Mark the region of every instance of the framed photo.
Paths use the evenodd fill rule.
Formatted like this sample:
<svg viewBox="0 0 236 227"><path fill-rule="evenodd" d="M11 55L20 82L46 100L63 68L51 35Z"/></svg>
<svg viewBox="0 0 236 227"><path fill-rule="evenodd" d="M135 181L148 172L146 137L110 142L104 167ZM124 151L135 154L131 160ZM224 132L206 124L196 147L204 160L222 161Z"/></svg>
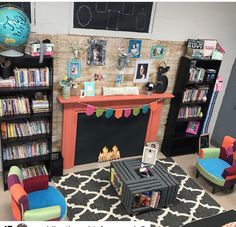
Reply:
<svg viewBox="0 0 236 227"><path fill-rule="evenodd" d="M86 96L94 96L95 95L94 82L94 81L90 82L84 82L84 89Z"/></svg>
<svg viewBox="0 0 236 227"><path fill-rule="evenodd" d="M157 142L147 142L145 145L149 147L157 149L157 153L159 150L159 143Z"/></svg>
<svg viewBox="0 0 236 227"><path fill-rule="evenodd" d="M151 49L150 54L150 58L155 59L159 59L163 58L166 51L164 46L160 45L154 45L156 46L152 46Z"/></svg>
<svg viewBox="0 0 236 227"><path fill-rule="evenodd" d="M210 146L209 141L209 134L202 134L201 136L200 134L199 141L199 149L206 148L208 148Z"/></svg>
<svg viewBox="0 0 236 227"><path fill-rule="evenodd" d="M122 84L123 82L124 75L122 74L117 74L115 78L115 85L118 86Z"/></svg>
<svg viewBox="0 0 236 227"><path fill-rule="evenodd" d="M129 43L129 48L128 52L131 56L131 58L140 58L141 47L142 41L143 40L130 40Z"/></svg>
<svg viewBox="0 0 236 227"><path fill-rule="evenodd" d="M81 67L81 63L76 59L72 59L74 60L70 60L68 63L68 77L74 79L78 78L80 77Z"/></svg>
<svg viewBox="0 0 236 227"><path fill-rule="evenodd" d="M87 57L87 65L90 65L101 66L105 65L106 49L107 41L105 40L98 40L90 39L89 41L88 39Z"/></svg>
<svg viewBox="0 0 236 227"><path fill-rule="evenodd" d="M136 64L134 77L133 82L137 83L141 83L148 82L149 78L149 71L150 65L150 61L146 60L138 60L140 61L136 61Z"/></svg>
<svg viewBox="0 0 236 227"><path fill-rule="evenodd" d="M143 163L152 164L150 165L155 165L157 158L158 149L147 146L144 146L142 160Z"/></svg>
<svg viewBox="0 0 236 227"><path fill-rule="evenodd" d="M199 125L200 127L200 122L198 121L189 121L188 124L186 131L188 133L196 135L198 133Z"/></svg>

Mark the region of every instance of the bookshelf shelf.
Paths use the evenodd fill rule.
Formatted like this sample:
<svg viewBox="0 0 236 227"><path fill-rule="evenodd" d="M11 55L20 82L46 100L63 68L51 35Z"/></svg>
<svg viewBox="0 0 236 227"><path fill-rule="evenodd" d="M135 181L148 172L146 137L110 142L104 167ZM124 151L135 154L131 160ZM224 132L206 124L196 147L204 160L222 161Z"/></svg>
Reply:
<svg viewBox="0 0 236 227"><path fill-rule="evenodd" d="M6 139L2 139L2 141L3 147L10 146L14 146L28 143L33 142L39 142L43 141L48 140L51 138L51 134L39 134L37 135L28 136L18 137L10 138Z"/></svg>
<svg viewBox="0 0 236 227"><path fill-rule="evenodd" d="M16 93L23 92L21 93L25 92L29 92L46 91L51 91L52 87L50 86L34 86L30 87L4 87L6 88L0 87L0 94L5 94L12 93L10 94Z"/></svg>
<svg viewBox="0 0 236 227"><path fill-rule="evenodd" d="M199 151L199 137L201 134L207 114L211 98L213 94L214 87L221 63L219 60L203 59L192 59L187 56L183 56L181 59L177 75L173 92L174 97L171 101L161 150L167 157L176 155L191 154ZM196 132L192 129L193 125L197 126ZM196 134L187 133L189 130Z"/></svg>
<svg viewBox="0 0 236 227"><path fill-rule="evenodd" d="M17 159L9 160L3 160L3 166L7 168L11 167L13 165L27 164L30 163L35 162L50 161L50 154L46 154L46 155L35 156L33 157Z"/></svg>
<svg viewBox="0 0 236 227"><path fill-rule="evenodd" d="M10 71L11 79L2 81L0 89L1 114L0 121L1 153L3 184L4 190L7 190L7 175L11 166L15 165L25 168L29 166L41 164L46 167L50 180L51 176L51 163L52 141L52 130L53 114L52 110L53 96L53 58L51 57L45 56L42 63L39 63L39 57L34 57L25 54L23 57L11 57L7 58L11 61ZM38 86L16 87L1 87L4 86L9 86L9 81L15 82L11 84L21 85L24 81L25 84L41 84ZM4 158L23 157L27 154L44 154L37 156L9 160L4 160ZM30 130L40 132L40 134L29 136L29 134L26 130ZM14 135L26 135L28 136L17 137L12 137ZM38 111L46 111L44 112L34 113L33 110ZM41 122L47 122L46 126ZM11 138L6 139L7 135ZM39 130L36 128L38 127L42 128ZM37 99L42 100L44 101L38 101ZM17 101L22 99L24 101Z"/></svg>

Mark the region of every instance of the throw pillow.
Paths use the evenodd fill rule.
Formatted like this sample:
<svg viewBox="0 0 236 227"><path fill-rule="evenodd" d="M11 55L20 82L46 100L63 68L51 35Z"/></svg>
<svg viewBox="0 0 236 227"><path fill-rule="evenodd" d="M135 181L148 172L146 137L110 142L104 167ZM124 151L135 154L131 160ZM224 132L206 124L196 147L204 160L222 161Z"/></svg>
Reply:
<svg viewBox="0 0 236 227"><path fill-rule="evenodd" d="M229 163L229 164L233 166L236 165L236 139L233 144L231 144L233 145L227 148L221 147L220 155L220 159L224 160Z"/></svg>

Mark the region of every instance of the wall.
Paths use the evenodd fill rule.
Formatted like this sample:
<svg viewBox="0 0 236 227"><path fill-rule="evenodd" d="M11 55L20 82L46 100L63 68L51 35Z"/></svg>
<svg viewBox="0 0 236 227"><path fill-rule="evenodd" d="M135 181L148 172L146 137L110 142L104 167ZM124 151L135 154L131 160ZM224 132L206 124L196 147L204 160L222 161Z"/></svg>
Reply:
<svg viewBox="0 0 236 227"><path fill-rule="evenodd" d="M79 30L79 35L91 35L127 37L133 36L137 38L141 37L159 40L186 41L189 38L216 38L222 45L226 51L221 67L220 74L224 77L225 85L226 86L235 57L236 49L235 41L236 37L236 31L234 23L236 19L236 3L207 3L203 2L195 3L171 3L163 2L161 3L157 3L156 11L156 15L154 19L153 30L152 34L134 34L125 32L121 33L85 30ZM35 29L38 33L61 34L68 34L70 30L71 3L67 2L61 2L59 3L36 3L36 17L37 25ZM214 126L224 93L224 90L218 97L214 110L209 131L213 131ZM57 25L59 21L60 26Z"/></svg>

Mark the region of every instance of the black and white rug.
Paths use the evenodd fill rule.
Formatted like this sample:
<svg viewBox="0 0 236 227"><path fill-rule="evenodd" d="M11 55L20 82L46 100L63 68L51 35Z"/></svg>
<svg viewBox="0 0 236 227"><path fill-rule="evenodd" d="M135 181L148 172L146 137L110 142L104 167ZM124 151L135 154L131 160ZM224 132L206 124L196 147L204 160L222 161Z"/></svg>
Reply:
<svg viewBox="0 0 236 227"><path fill-rule="evenodd" d="M167 170L179 180L180 184L176 202L174 206L158 210L148 212L132 216L129 216L126 212L119 199L114 192L109 183L109 168L103 168L73 173L60 177L52 178L56 186L64 196L67 202L68 210L68 220L75 221L133 221L140 220L149 221L153 224L159 227L166 226L172 227L177 227L187 223L223 212L225 210L214 200L189 176L182 170L180 166L170 158L159 160Z"/></svg>

